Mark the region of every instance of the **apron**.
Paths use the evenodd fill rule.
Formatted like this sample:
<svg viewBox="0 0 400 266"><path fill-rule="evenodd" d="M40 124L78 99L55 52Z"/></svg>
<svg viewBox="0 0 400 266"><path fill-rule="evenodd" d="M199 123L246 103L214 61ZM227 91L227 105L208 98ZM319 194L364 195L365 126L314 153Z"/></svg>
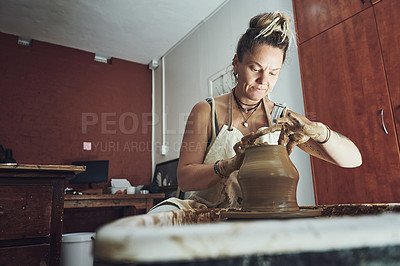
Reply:
<svg viewBox="0 0 400 266"><path fill-rule="evenodd" d="M185 196L188 195L187 199L169 198L152 208L156 208L161 205L168 204L174 205L180 209L185 210L196 208L204 209L207 208L241 208L242 194L237 178L239 169L230 174L228 178L208 189L197 191L185 192ZM210 143L206 151L205 157L203 161L204 164L213 164L218 160L222 160L231 158L236 155L233 146L240 141L243 135L238 129L232 126L232 97L230 97L228 111L229 109L229 117L228 125L224 124L218 133L215 111L215 103L213 98L208 99L211 105L212 123L212 134ZM272 125L274 119L286 115L287 108L279 104L275 104L271 116L266 108L266 113L269 125ZM279 138L280 132L275 132L261 136L259 141L264 142L266 141L270 144L277 144ZM265 109L266 105L265 99L263 99ZM258 130L264 129L264 126Z"/></svg>

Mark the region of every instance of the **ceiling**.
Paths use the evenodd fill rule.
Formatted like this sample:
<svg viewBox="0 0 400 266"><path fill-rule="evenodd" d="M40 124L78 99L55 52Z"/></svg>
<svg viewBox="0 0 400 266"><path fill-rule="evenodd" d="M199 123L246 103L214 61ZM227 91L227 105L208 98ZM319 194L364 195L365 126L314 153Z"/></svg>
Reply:
<svg viewBox="0 0 400 266"><path fill-rule="evenodd" d="M153 59L158 59L212 14L230 0L95 0L0 0L0 32L11 34L27 38L79 49L97 54L103 57L114 57L144 64L148 64Z"/></svg>

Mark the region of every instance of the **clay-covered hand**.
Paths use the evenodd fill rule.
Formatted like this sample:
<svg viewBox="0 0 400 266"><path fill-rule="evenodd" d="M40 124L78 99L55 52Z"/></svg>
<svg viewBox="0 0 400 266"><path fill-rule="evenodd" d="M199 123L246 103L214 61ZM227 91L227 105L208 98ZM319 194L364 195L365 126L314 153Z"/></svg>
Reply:
<svg viewBox="0 0 400 266"><path fill-rule="evenodd" d="M283 126L283 129L278 143L286 145L288 153L290 154L296 145L301 144L307 142L310 138L318 142L322 142L327 139L329 132L327 126L322 123L318 122L313 122L309 120L305 117L301 115L289 112L287 117L284 117L276 119L275 122Z"/></svg>

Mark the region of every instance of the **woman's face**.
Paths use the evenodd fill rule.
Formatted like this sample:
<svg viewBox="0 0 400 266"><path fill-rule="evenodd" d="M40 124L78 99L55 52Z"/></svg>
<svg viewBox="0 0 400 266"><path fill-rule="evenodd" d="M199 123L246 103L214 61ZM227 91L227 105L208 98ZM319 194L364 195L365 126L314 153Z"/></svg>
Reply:
<svg viewBox="0 0 400 266"><path fill-rule="evenodd" d="M235 54L234 63L234 70L238 75L238 83L235 91L238 97L245 97L252 101L258 101L269 93L276 84L283 61L283 52L281 49L273 47L269 45L263 44L255 47L253 53L245 53L243 56L242 62L240 62Z"/></svg>

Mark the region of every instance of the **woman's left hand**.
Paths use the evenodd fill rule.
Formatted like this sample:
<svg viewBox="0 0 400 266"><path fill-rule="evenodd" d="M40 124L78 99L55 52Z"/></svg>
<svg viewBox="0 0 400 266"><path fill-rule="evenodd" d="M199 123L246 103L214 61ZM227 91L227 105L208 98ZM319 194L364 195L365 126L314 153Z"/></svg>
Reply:
<svg viewBox="0 0 400 266"><path fill-rule="evenodd" d="M295 146L307 142L310 138L318 142L322 142L326 140L328 136L329 130L327 126L322 123L318 122L313 122L301 115L294 113L290 112L287 117L284 117L276 119L275 122L283 126L283 130L278 144L286 144L287 149L289 154L290 154Z"/></svg>

